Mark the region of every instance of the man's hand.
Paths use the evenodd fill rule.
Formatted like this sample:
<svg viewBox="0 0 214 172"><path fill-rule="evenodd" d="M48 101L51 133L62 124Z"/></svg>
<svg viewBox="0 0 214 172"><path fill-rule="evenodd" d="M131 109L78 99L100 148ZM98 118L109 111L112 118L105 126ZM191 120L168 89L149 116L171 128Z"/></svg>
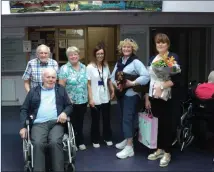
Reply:
<svg viewBox="0 0 214 172"><path fill-rule="evenodd" d="M58 117L57 122L64 123L67 121L67 116L65 112L62 112Z"/></svg>
<svg viewBox="0 0 214 172"><path fill-rule="evenodd" d="M19 133L22 139L28 138L27 137L27 129L26 128L22 128Z"/></svg>

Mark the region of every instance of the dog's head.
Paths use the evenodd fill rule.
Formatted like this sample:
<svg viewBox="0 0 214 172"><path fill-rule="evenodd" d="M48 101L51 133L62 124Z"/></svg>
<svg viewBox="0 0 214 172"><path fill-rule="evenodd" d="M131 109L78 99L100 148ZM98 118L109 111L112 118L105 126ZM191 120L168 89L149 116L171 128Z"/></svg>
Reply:
<svg viewBox="0 0 214 172"><path fill-rule="evenodd" d="M119 71L116 73L116 77L117 83L122 84L125 82L125 79L123 71Z"/></svg>
<svg viewBox="0 0 214 172"><path fill-rule="evenodd" d="M123 75L124 76L122 71L118 71L120 72L117 72L117 79L118 81L122 81L124 79Z"/></svg>

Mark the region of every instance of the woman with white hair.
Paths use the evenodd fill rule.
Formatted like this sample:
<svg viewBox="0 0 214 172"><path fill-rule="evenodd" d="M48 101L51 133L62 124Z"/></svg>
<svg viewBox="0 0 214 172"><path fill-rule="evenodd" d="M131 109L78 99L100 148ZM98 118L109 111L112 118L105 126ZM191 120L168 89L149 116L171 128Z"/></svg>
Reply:
<svg viewBox="0 0 214 172"><path fill-rule="evenodd" d="M43 44L41 45L39 45L36 50L36 54L37 58L30 60L27 65L26 69L22 78L23 78L24 82L24 86L26 91L29 92L30 88L32 88L42 84L42 70L45 68L51 67L54 68L58 73L58 63L54 60L50 58L50 53L51 55L50 49L49 47Z"/></svg>
<svg viewBox="0 0 214 172"><path fill-rule="evenodd" d="M209 99L214 98L214 71L213 71L209 74L208 78L208 82L206 83L205 83L198 85L195 91L197 97L201 99Z"/></svg>
<svg viewBox="0 0 214 172"><path fill-rule="evenodd" d="M144 64L140 61L136 55L138 49L138 45L134 40L130 39L126 39L123 41L121 41L118 47L118 51L120 52L121 56L116 65L112 73L112 81L116 89L117 95L116 93L118 103L120 107L122 115L122 127L124 140L116 145L116 148L123 150L116 154L117 157L123 159L129 157L134 156L133 141L135 125L136 119L138 118L137 111L137 105L140 100L140 93L133 88L138 85L145 85L149 82L150 78L149 74ZM136 77L132 80L126 79L125 83L122 85L118 82L117 75L122 72L127 75L131 75Z"/></svg>
<svg viewBox="0 0 214 172"><path fill-rule="evenodd" d="M64 85L70 98L73 103L73 114L71 119L76 135L76 143L80 150L85 150L86 148L85 144L84 143L83 132L83 128L84 114L86 113L87 107L88 98L87 83L88 82L86 74L86 66L79 61L80 55L79 57L80 51L77 47L73 46L67 49L66 54L68 58L68 62L60 68L59 79L59 84Z"/></svg>

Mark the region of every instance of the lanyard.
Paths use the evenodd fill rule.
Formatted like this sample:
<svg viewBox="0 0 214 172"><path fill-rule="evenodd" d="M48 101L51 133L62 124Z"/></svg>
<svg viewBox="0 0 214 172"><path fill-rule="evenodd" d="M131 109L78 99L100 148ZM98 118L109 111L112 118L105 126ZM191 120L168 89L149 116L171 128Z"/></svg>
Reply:
<svg viewBox="0 0 214 172"><path fill-rule="evenodd" d="M98 69L99 76L103 84L104 90L105 88L103 76L104 75L103 70L103 64L102 67L102 77L98 67L97 65L97 71Z"/></svg>
<svg viewBox="0 0 214 172"><path fill-rule="evenodd" d="M97 71L98 69L99 76L102 82L103 80L103 65L102 68L102 77L98 67L97 65Z"/></svg>

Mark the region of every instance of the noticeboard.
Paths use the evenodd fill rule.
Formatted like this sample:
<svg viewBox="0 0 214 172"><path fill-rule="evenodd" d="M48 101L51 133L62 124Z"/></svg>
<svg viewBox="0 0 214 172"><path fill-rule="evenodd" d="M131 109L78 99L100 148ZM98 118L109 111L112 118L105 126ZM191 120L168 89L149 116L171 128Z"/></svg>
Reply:
<svg viewBox="0 0 214 172"><path fill-rule="evenodd" d="M26 53L23 52L23 39L17 38L6 38L2 40L1 58L2 72L9 72L24 71L26 66Z"/></svg>

